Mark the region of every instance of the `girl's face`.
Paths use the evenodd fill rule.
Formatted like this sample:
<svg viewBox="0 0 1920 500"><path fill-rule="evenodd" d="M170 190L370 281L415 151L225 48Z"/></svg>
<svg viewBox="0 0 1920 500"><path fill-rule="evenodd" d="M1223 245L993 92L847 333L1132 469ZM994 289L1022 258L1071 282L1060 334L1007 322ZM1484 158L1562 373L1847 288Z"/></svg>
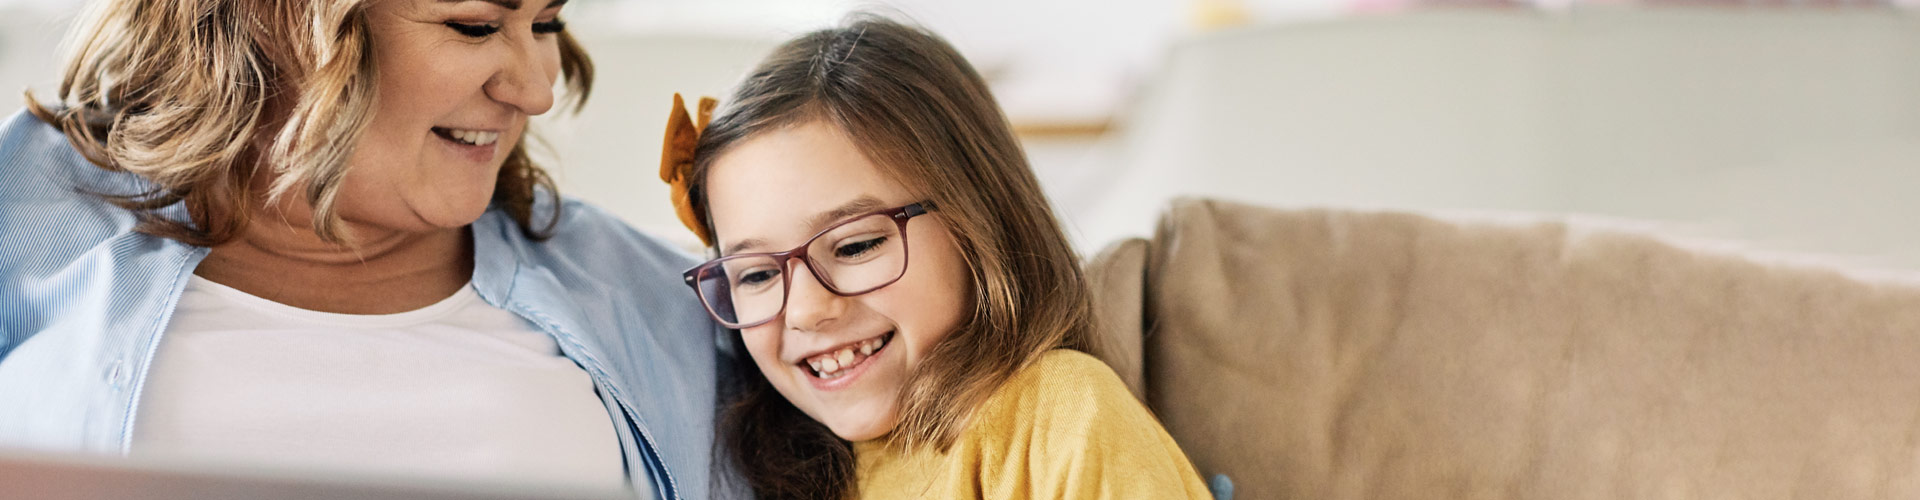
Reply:
<svg viewBox="0 0 1920 500"><path fill-rule="evenodd" d="M341 195L342 215L349 221L379 227L416 231L463 226L477 219L489 203L500 168L526 128L528 117L549 111L554 101L553 87L561 70L557 16L564 0L466 1L416 0L384 0L371 3L367 12L372 56L378 67L376 107L353 155Z"/></svg>
<svg viewBox="0 0 1920 500"><path fill-rule="evenodd" d="M782 275L789 282L784 311L772 321L740 332L758 369L785 398L844 439L861 442L884 436L897 424L899 395L906 380L934 344L957 328L969 313L970 281L968 269L937 211L909 219L905 236L910 255L900 280L868 293L844 298L825 289L801 260L791 260ZM749 137L717 159L707 178L709 212L723 255L785 251L803 244L821 230L847 219L837 213L863 213L920 202L906 187L886 177L836 126L815 121ZM879 349L866 356L863 351L877 344Z"/></svg>

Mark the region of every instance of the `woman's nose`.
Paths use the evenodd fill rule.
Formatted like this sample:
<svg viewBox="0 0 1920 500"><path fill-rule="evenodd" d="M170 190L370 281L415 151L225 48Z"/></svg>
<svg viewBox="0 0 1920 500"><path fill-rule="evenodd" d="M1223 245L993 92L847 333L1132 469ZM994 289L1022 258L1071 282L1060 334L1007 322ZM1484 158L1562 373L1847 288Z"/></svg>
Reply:
<svg viewBox="0 0 1920 500"><path fill-rule="evenodd" d="M546 54L552 48L529 36L515 36L507 45L509 54L505 63L485 84L485 92L491 99L508 105L527 115L540 115L551 109L555 99L553 87L557 77L558 53Z"/></svg>
<svg viewBox="0 0 1920 500"><path fill-rule="evenodd" d="M847 298L838 295L826 289L808 269L803 269L804 263L795 263L788 273L790 281L785 306L786 328L818 332L832 327L832 323L841 317L845 310Z"/></svg>

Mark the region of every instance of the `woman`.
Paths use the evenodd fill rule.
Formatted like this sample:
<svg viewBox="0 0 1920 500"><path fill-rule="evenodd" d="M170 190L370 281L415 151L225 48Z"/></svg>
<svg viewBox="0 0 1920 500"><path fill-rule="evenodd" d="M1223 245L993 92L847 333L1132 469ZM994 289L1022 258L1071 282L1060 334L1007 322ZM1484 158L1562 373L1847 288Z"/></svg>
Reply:
<svg viewBox="0 0 1920 500"><path fill-rule="evenodd" d="M311 0L113 0L94 5L78 28L58 103L38 104L0 124L0 371L0 446L170 457L621 488L667 499L707 497L717 356L709 335L715 328L696 301L669 286L692 260L583 203L558 200L546 174L528 160L523 143L529 117L550 110L559 76L582 99L591 85L591 63L559 19L562 0Z"/></svg>

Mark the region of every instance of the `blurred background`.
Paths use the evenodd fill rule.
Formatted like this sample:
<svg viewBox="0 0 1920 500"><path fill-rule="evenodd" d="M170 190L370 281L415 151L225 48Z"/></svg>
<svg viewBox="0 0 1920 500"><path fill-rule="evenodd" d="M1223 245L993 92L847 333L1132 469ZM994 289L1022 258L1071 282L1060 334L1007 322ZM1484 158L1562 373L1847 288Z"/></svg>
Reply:
<svg viewBox="0 0 1920 500"><path fill-rule="evenodd" d="M1166 199L1186 195L1214 196L1286 207L1325 206L1416 211L1452 216L1572 216L1621 222L1677 235L1889 269L1920 270L1920 35L1920 0L1835 1L1349 0L1012 0L851 2L836 0L573 0L563 15L594 57L601 76L583 113L544 116L537 130L549 147L540 153L568 193L595 202L645 230L692 245L676 221L656 176L660 140L671 93L720 96L766 51L785 38L833 23L852 9L876 10L921 23L951 39L990 80L1079 248L1088 254L1121 237L1149 234ZM74 0L0 0L0 91L13 97L29 86L50 97L58 80L64 30L82 3Z"/></svg>

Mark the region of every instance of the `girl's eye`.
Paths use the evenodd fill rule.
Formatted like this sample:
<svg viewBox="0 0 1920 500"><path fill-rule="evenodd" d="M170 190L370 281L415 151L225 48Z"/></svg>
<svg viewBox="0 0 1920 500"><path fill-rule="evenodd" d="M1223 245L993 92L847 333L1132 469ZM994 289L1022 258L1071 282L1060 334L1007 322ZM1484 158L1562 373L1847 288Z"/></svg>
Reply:
<svg viewBox="0 0 1920 500"><path fill-rule="evenodd" d="M500 30L499 26L480 24L467 24L452 22L446 22L445 25L454 31L464 36L475 38L483 38L496 33Z"/></svg>
<svg viewBox="0 0 1920 500"><path fill-rule="evenodd" d="M887 237L877 237L875 238L858 241L842 245L835 249L835 256L842 258L854 258L870 252L877 248L886 242Z"/></svg>
<svg viewBox="0 0 1920 500"><path fill-rule="evenodd" d="M565 28L565 22L557 19L551 21L541 22L537 22L532 25L532 32L536 34L553 34L562 32Z"/></svg>
<svg viewBox="0 0 1920 500"><path fill-rule="evenodd" d="M741 288L756 287L771 282L776 279L779 271L767 269L763 269L742 273L736 280L736 286Z"/></svg>

